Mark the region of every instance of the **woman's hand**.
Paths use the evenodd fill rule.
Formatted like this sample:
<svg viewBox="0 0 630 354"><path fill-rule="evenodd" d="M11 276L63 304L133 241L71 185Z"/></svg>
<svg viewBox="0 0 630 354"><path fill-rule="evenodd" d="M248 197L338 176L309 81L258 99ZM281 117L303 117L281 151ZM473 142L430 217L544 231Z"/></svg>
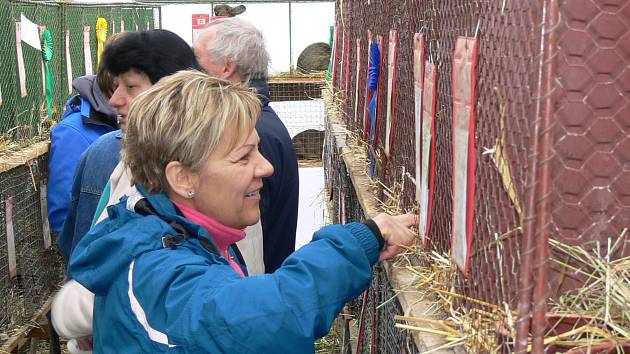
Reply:
<svg viewBox="0 0 630 354"><path fill-rule="evenodd" d="M387 214L382 213L375 216L372 220L377 224L385 242L384 248L380 253L379 260L385 260L391 258L401 252L403 248L400 246L409 246L414 242L415 237L410 228L418 224L418 215L412 214L405 214L396 216L392 216Z"/></svg>

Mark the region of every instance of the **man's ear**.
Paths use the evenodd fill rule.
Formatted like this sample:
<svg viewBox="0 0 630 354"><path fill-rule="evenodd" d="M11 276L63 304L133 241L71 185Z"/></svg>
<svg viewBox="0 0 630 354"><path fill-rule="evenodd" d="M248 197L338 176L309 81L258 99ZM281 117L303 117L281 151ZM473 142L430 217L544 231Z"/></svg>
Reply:
<svg viewBox="0 0 630 354"><path fill-rule="evenodd" d="M227 80L235 82L239 82L241 78L239 74L238 74L236 62L233 60L228 60L225 64L223 68L222 79Z"/></svg>
<svg viewBox="0 0 630 354"><path fill-rule="evenodd" d="M169 185L170 191L183 199L187 199L191 198L191 191L193 196L198 183L198 177L196 173L190 171L186 168L178 161L170 161L165 168L165 176Z"/></svg>

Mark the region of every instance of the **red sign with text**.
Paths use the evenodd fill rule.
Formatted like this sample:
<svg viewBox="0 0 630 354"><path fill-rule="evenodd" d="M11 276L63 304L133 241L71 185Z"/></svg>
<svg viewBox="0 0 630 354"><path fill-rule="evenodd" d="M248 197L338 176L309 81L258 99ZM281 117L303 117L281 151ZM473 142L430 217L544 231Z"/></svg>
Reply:
<svg viewBox="0 0 630 354"><path fill-rule="evenodd" d="M192 42L194 43L203 30L204 30L209 23L210 21L210 14L192 14Z"/></svg>

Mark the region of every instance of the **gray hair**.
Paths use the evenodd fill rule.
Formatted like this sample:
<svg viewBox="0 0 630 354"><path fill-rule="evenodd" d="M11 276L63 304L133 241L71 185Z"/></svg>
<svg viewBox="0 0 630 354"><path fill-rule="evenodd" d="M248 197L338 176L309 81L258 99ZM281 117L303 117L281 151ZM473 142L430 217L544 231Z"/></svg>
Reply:
<svg viewBox="0 0 630 354"><path fill-rule="evenodd" d="M236 18L225 18L216 20L210 23L207 28L218 26L214 40L208 42L205 48L210 55L212 62L216 64L221 64L231 60L236 63L237 71L243 81L248 81L256 79L267 79L268 73L269 55L265 47L264 39L261 32L249 22Z"/></svg>

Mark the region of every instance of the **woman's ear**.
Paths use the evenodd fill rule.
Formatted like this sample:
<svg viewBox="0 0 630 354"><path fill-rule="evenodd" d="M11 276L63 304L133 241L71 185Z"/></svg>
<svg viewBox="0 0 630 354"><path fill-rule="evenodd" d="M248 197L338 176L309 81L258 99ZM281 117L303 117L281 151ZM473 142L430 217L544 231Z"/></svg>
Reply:
<svg viewBox="0 0 630 354"><path fill-rule="evenodd" d="M171 192L183 199L189 199L193 196L197 186L198 177L196 173L190 171L178 161L170 161L165 168L165 175Z"/></svg>

